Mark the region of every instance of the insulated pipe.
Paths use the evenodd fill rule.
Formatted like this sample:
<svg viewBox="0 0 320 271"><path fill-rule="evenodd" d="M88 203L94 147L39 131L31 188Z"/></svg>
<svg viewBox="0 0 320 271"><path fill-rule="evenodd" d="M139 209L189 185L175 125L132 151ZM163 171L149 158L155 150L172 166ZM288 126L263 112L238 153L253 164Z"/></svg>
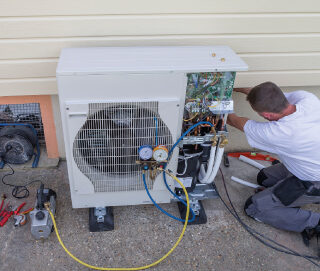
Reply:
<svg viewBox="0 0 320 271"><path fill-rule="evenodd" d="M202 165L201 163L200 170L198 178L199 176L199 180L202 180L206 174L205 168L203 163Z"/></svg>
<svg viewBox="0 0 320 271"><path fill-rule="evenodd" d="M261 164L245 156L241 155L240 154L239 160L240 160L249 164L261 170L262 169L266 167Z"/></svg>
<svg viewBox="0 0 320 271"><path fill-rule="evenodd" d="M213 182L216 176L221 163L224 151L224 147L219 147L216 153L215 162L215 163L212 169L210 176L207 181L208 182L204 182L200 180L201 183L204 183L209 184Z"/></svg>
<svg viewBox="0 0 320 271"><path fill-rule="evenodd" d="M256 188L262 187L256 184L251 183L246 181L233 176L232 175L231 180L232 180L243 185L253 188L258 189Z"/></svg>
<svg viewBox="0 0 320 271"><path fill-rule="evenodd" d="M216 148L216 144L215 146L212 146L210 152L210 156L208 164L207 172L205 173L204 177L199 179L200 182L203 183L207 183L212 171L215 159ZM203 169L204 171L204 166ZM201 168L200 169L201 171ZM203 175L203 172L202 173Z"/></svg>
<svg viewBox="0 0 320 271"><path fill-rule="evenodd" d="M204 180L198 180L202 183L209 184L213 182L215 178L221 163L223 156L224 151L224 147L228 142L228 140L224 137L226 136L221 136L220 140L219 141L215 157L215 162L213 168L211 169L211 173L208 179L207 179L205 183ZM209 168L208 166L208 170L209 172Z"/></svg>

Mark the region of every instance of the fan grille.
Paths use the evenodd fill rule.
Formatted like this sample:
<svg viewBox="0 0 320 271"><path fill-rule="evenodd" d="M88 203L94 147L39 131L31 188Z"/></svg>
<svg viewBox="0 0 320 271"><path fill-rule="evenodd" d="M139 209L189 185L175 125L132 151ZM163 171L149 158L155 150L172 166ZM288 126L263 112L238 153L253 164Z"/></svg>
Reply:
<svg viewBox="0 0 320 271"><path fill-rule="evenodd" d="M141 167L135 163L139 159L138 154L139 146L148 145L154 146L156 142L156 132L158 144L165 145L169 148L172 148L172 136L168 128L160 118L158 112L158 101L151 102L102 103L90 103L88 116L86 121L76 136L73 146L73 153L75 162L82 173L86 175L93 183L96 192L105 192L126 191L143 190ZM148 177L147 182L148 188L152 189L153 183Z"/></svg>

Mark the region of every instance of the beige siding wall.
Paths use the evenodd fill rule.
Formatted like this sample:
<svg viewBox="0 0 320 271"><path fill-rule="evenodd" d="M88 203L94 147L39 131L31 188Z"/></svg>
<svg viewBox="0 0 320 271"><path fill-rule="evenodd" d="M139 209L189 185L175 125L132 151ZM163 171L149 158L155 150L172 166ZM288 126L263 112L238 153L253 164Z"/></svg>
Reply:
<svg viewBox="0 0 320 271"><path fill-rule="evenodd" d="M47 94L52 95L56 117L56 126L61 127L60 123L55 76L55 71L61 49L67 47L101 46L176 45L229 45L249 64L249 71L237 74L236 87L249 87L267 80L271 80L288 89L305 88L319 95L320 75L320 0L292 0L203 0L199 1L189 0L164 0L160 1L140 0L119 0L115 1L107 0L31 0L27 1L15 0L0 0L0 96ZM231 149L248 148L244 136L231 129ZM254 115L242 97L235 93L236 108L238 113L252 117ZM61 156L64 156L61 129L57 129Z"/></svg>
<svg viewBox="0 0 320 271"><path fill-rule="evenodd" d="M43 94L56 94L55 70L61 48L68 47L91 46L181 45L200 45L223 44L231 46L249 65L250 72L239 73L235 87L248 87L265 80L272 80L283 86L309 86L320 85L320 1L316 0L295 1L289 0L226 0L222 1L206 0L196 2L192 0L162 1L138 0L133 1L125 0L112 1L104 0L58 0L54 1L44 0L30 0L23 3L19 0L0 0L0 90L2 95Z"/></svg>

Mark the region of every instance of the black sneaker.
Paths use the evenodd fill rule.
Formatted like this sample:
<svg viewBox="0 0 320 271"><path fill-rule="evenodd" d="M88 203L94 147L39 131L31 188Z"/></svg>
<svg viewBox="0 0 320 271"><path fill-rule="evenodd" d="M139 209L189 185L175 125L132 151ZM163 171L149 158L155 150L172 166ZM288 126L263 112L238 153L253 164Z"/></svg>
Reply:
<svg viewBox="0 0 320 271"><path fill-rule="evenodd" d="M305 229L305 230L301 232L302 240L303 238L303 243L308 247L309 247L310 241L315 234L315 230L313 229Z"/></svg>
<svg viewBox="0 0 320 271"><path fill-rule="evenodd" d="M320 225L318 224L315 228L315 233L317 237L317 254L319 258L320 256L320 248L319 244L320 230ZM319 222L320 224L320 221Z"/></svg>
<svg viewBox="0 0 320 271"><path fill-rule="evenodd" d="M309 229L305 229L301 234L303 241L304 244L308 247L309 247L310 241L315 235L317 238L317 254L319 258L320 256L320 248L319 244L320 230L320 224L313 228Z"/></svg>

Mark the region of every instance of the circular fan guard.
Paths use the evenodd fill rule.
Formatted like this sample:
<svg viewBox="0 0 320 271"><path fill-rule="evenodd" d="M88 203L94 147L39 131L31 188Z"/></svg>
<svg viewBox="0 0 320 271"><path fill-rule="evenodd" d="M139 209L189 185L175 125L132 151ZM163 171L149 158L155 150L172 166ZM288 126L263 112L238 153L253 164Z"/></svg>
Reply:
<svg viewBox="0 0 320 271"><path fill-rule="evenodd" d="M138 148L142 145L150 145L154 146L157 132L158 144L165 145L169 148L172 146L172 136L168 128L165 124L159 117L159 115L152 110L128 104L120 104L122 105L111 106L90 115L76 136L73 147L74 151L74 159L79 169L90 179L94 179L97 173L102 174L122 176L125 175L131 175L135 172L141 172L141 167L135 163L138 158Z"/></svg>

